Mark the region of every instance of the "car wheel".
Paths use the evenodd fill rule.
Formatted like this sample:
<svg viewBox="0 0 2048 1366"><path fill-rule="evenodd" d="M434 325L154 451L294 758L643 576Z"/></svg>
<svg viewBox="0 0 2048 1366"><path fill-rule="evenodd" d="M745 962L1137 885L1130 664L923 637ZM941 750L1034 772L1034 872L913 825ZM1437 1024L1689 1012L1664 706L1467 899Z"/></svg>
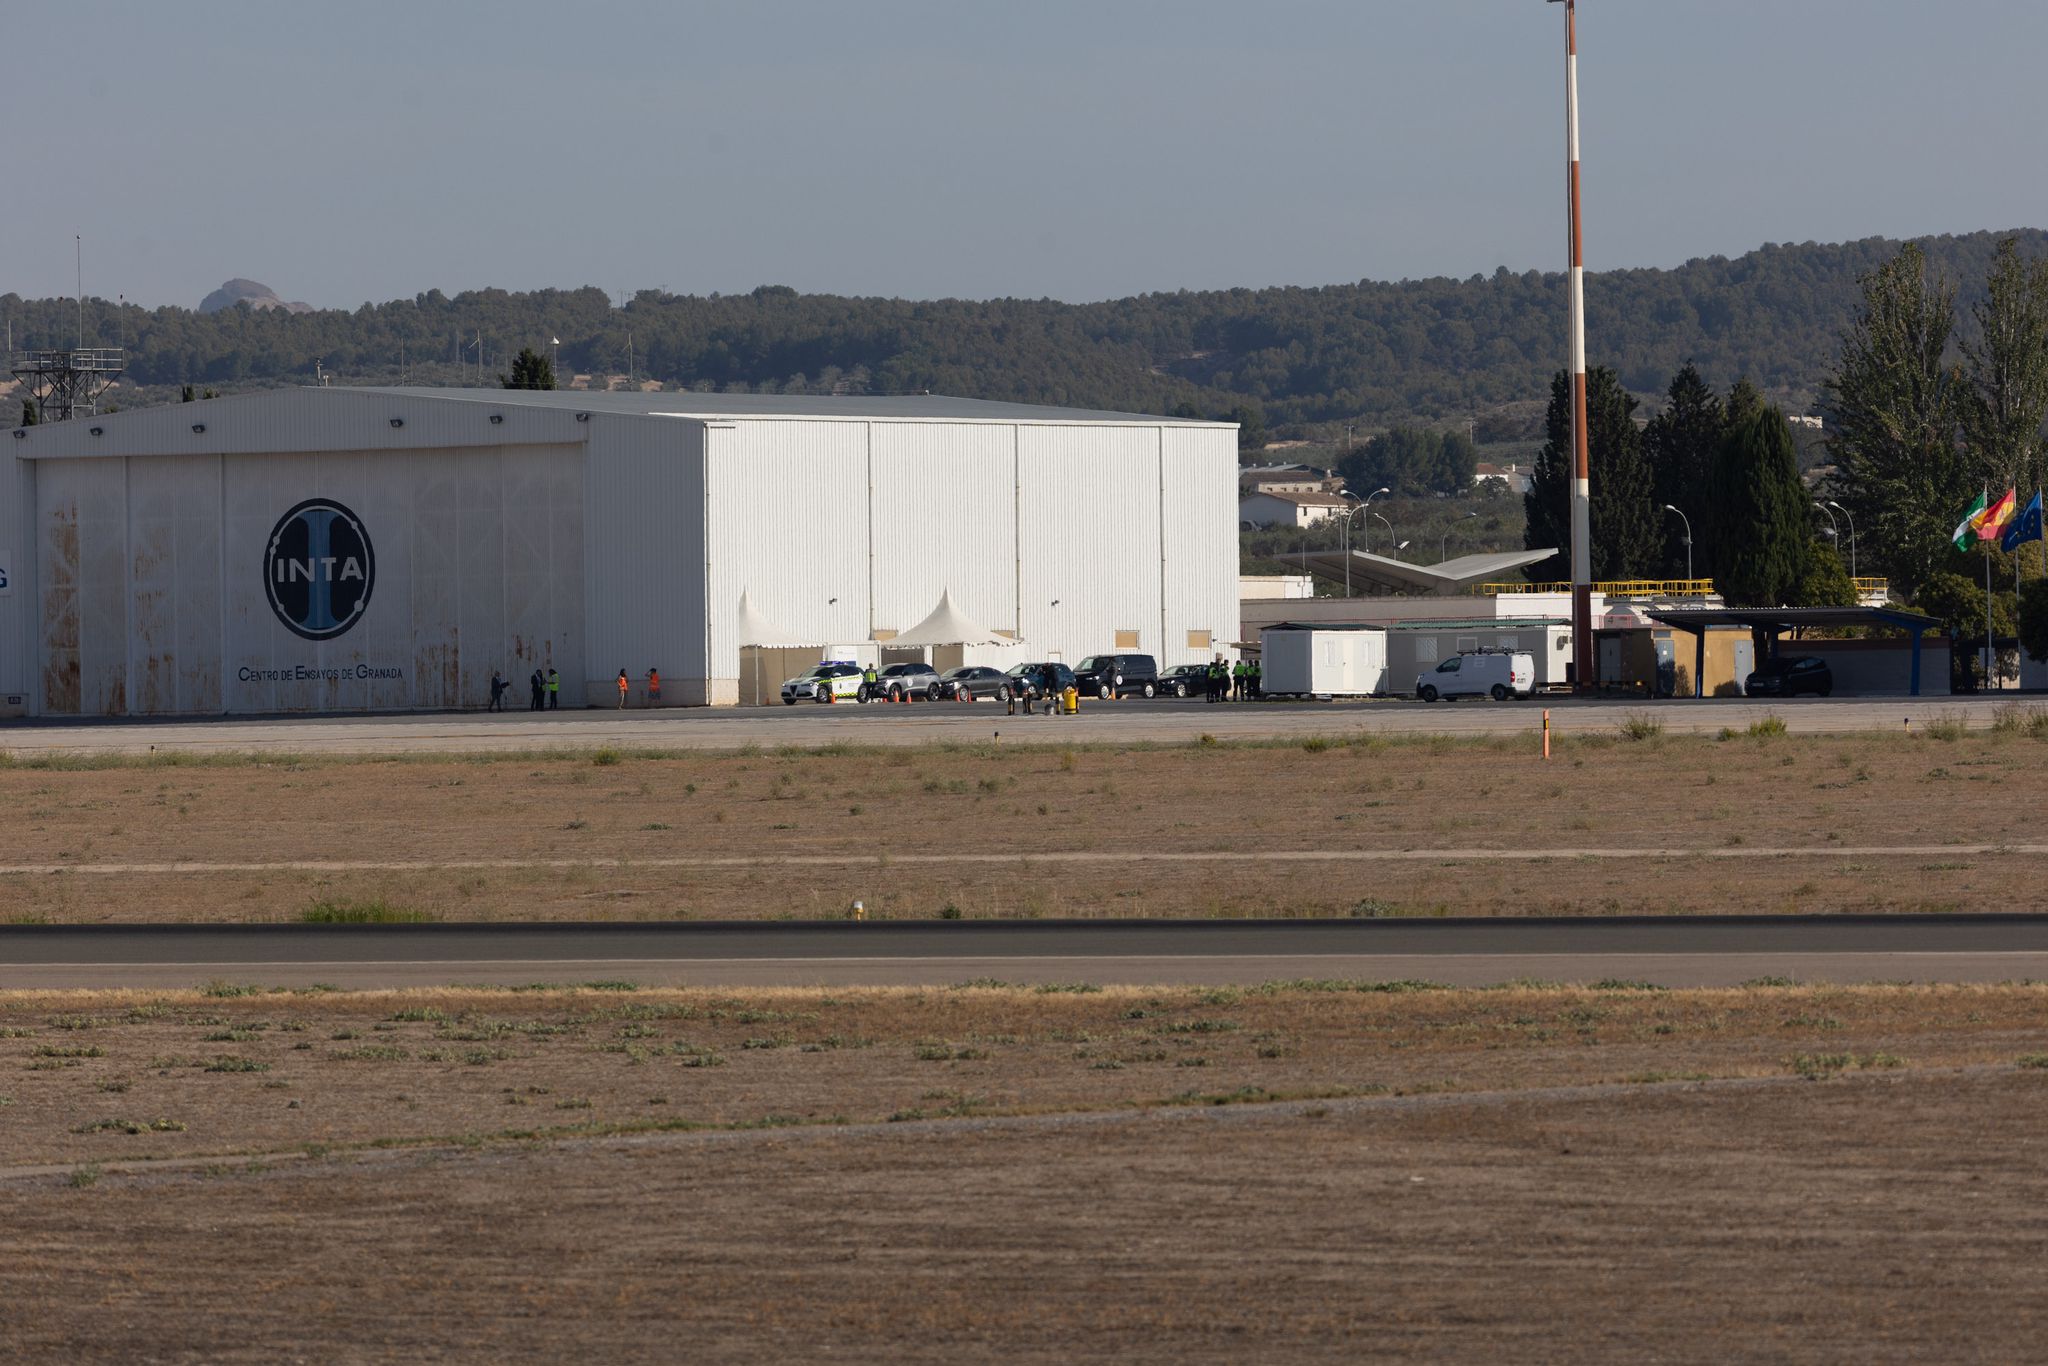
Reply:
<svg viewBox="0 0 2048 1366"><path fill-rule="evenodd" d="M928 701L935 702L941 700L942 694L940 687L937 683L930 684L926 691L926 697Z"/></svg>
<svg viewBox="0 0 2048 1366"><path fill-rule="evenodd" d="M1100 700L1109 700L1112 695L1112 690L1108 684L1099 684L1097 695Z"/></svg>
<svg viewBox="0 0 2048 1366"><path fill-rule="evenodd" d="M1153 683L1147 682L1142 686L1142 694L1145 699L1153 699L1157 694L1157 688Z"/></svg>
<svg viewBox="0 0 2048 1366"><path fill-rule="evenodd" d="M1433 703L1438 700L1438 691L1434 686L1424 685L1419 691L1419 698L1426 703Z"/></svg>
<svg viewBox="0 0 2048 1366"><path fill-rule="evenodd" d="M1494 685L1491 691L1491 696L1494 701L1499 702L1507 700L1508 694L1508 689L1502 685Z"/></svg>
<svg viewBox="0 0 2048 1366"><path fill-rule="evenodd" d="M782 700L785 706L795 706L795 699L792 697L784 697Z"/></svg>
<svg viewBox="0 0 2048 1366"><path fill-rule="evenodd" d="M1174 690L1176 698L1185 699L1188 695L1188 689L1186 683L1178 683L1174 685Z"/></svg>
<svg viewBox="0 0 2048 1366"><path fill-rule="evenodd" d="M1818 696L1825 698L1831 694L1832 687L1831 683L1822 685L1816 690Z"/></svg>

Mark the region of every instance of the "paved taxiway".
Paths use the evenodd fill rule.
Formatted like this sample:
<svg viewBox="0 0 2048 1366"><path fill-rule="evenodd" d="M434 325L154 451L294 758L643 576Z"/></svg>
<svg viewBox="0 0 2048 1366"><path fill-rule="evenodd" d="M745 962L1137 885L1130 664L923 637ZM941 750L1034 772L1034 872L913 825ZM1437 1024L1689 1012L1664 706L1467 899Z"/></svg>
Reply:
<svg viewBox="0 0 2048 1366"><path fill-rule="evenodd" d="M26 758L51 754L134 754L154 751L372 754L463 753L610 746L655 749L731 750L751 745L811 747L839 743L890 745L1008 743L1191 743L1206 734L1220 740L1282 739L1353 734L1538 734L1546 707L1555 733L1611 732L1630 715L1646 711L1672 733L1718 733L1774 714L1799 733L1905 730L1944 717L1987 728L1999 706L2036 699L1988 697L1805 698L1777 703L1742 699L1469 701L1428 705L1402 700L1331 703L1206 704L1163 701L1087 702L1078 716L1011 715L992 702L744 708L423 714L87 723L22 722L0 725L0 751Z"/></svg>
<svg viewBox="0 0 2048 1366"><path fill-rule="evenodd" d="M326 984L347 988L619 980L648 985L940 985L986 979L1028 983L1248 983L1299 978L1420 979L1482 986L1523 978L1586 983L1618 978L1676 987L1727 985L1779 975L1802 981L1996 981L2048 977L2048 915L1867 917L1639 917L1600 919L1455 919L1360 921L1126 921L549 924L394 926L29 926L0 928L0 989L187 988L217 979L274 986Z"/></svg>

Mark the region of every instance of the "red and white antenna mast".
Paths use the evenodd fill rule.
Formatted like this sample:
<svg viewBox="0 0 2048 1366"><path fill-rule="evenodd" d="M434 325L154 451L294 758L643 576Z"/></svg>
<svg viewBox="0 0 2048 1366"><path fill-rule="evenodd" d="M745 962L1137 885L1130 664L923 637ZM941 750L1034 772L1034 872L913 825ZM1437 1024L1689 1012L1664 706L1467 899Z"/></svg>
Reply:
<svg viewBox="0 0 2048 1366"><path fill-rule="evenodd" d="M1569 260L1568 278L1570 371L1572 390L1572 475L1570 503L1573 660L1575 665L1575 689L1582 692L1593 688L1595 675L1591 604L1592 581L1591 566L1589 449L1583 279L1584 269L1578 117L1575 0L1563 0L1566 17L1566 117Z"/></svg>

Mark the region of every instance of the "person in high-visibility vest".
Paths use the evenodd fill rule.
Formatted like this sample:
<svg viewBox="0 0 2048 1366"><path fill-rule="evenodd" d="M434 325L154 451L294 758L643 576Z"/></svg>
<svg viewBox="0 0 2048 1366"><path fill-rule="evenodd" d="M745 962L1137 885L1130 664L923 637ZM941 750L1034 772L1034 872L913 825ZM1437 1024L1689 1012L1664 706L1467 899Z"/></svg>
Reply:
<svg viewBox="0 0 2048 1366"><path fill-rule="evenodd" d="M560 685L559 672L551 667L547 673L547 680L546 687L548 698L548 706L550 710L559 709Z"/></svg>
<svg viewBox="0 0 2048 1366"><path fill-rule="evenodd" d="M616 682L619 698L619 709L626 708L630 685L628 673L622 668L618 673Z"/></svg>
<svg viewBox="0 0 2048 1366"><path fill-rule="evenodd" d="M1255 700L1262 698L1262 665L1259 658L1255 657L1248 666L1248 677L1250 696Z"/></svg>
<svg viewBox="0 0 2048 1366"><path fill-rule="evenodd" d="M651 707L659 705L661 696L661 680L657 669L652 666L648 669L647 689L647 705Z"/></svg>
<svg viewBox="0 0 2048 1366"><path fill-rule="evenodd" d="M1232 664L1232 700L1243 701L1247 693L1247 665L1241 658Z"/></svg>
<svg viewBox="0 0 2048 1366"><path fill-rule="evenodd" d="M877 696L876 689L879 676L878 671L873 664L868 664L862 670L861 701L868 701L873 700Z"/></svg>

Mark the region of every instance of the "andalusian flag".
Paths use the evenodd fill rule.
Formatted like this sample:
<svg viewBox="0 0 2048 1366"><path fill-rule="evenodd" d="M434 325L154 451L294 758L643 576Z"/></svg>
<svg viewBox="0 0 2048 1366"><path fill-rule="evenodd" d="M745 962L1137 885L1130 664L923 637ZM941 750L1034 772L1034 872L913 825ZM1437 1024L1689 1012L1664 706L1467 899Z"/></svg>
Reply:
<svg viewBox="0 0 2048 1366"><path fill-rule="evenodd" d="M2015 489L2009 489L2004 495L1981 514L1977 523L1977 538L1984 542L1995 542L2001 539L2006 528L2013 518L2017 510Z"/></svg>
<svg viewBox="0 0 2048 1366"><path fill-rule="evenodd" d="M1953 543L1958 552L1965 551L1986 509L1987 497L1986 493L1981 493L1966 512L1953 533Z"/></svg>

